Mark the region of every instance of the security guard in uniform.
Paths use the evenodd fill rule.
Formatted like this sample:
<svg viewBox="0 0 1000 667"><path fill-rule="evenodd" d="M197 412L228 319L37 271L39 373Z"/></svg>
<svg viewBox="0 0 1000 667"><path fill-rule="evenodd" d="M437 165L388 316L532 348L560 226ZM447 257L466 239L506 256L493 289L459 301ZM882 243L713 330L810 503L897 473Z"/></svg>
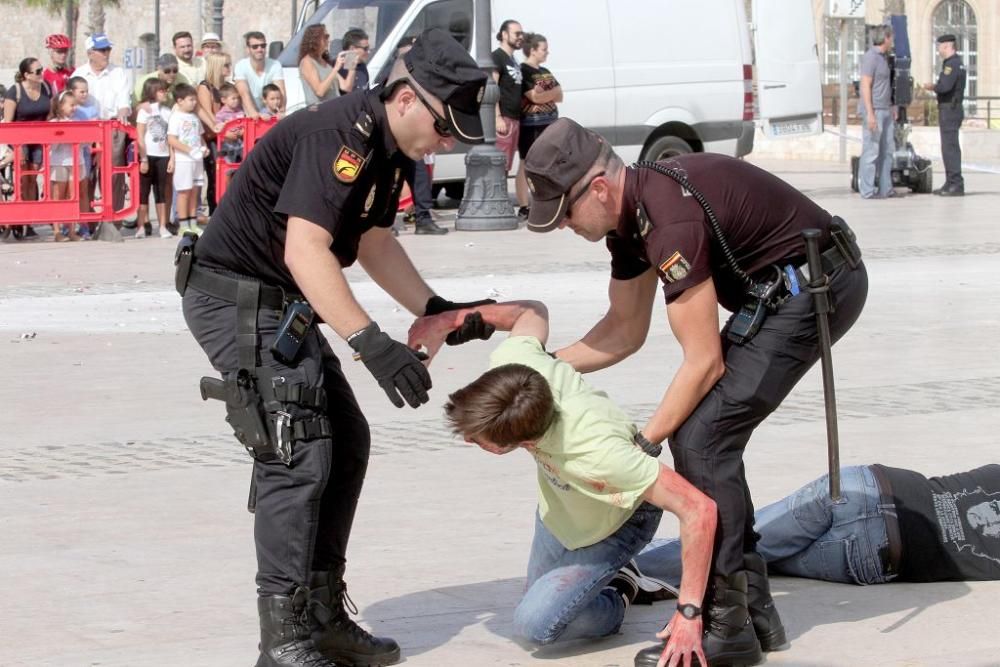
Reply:
<svg viewBox="0 0 1000 667"><path fill-rule="evenodd" d="M640 163L628 169L600 136L567 119L560 119L540 137L526 157L526 172L534 200L527 226L537 232L567 227L591 242L605 240L611 254L610 308L605 316L579 341L555 353L583 373L609 367L638 350L646 339L657 282L662 282L668 321L683 350L683 360L653 416L637 436L637 445L656 454L667 437L677 471L717 503L719 517L713 569L701 616L675 616L672 623L704 623L704 651L711 664L754 664L767 651L785 644L785 632L770 595L764 562L756 552L752 502L741 457L753 431L778 405L821 355L801 231L812 227L821 231L822 264L837 309L829 318L834 340L843 335L859 315L867 296L867 276L855 239L845 223L778 178L745 162L717 154L687 154L662 163ZM647 648L636 657L636 666L656 666L666 644ZM718 306L734 313L719 335ZM696 604L700 601L679 599L678 604Z"/></svg>
<svg viewBox="0 0 1000 667"><path fill-rule="evenodd" d="M445 31L433 28L419 37L410 53L395 63L385 86L313 106L287 117L260 141L237 172L202 239L187 236L178 247L177 279L187 325L223 379L203 378L202 397L225 400L228 421L254 459L251 502L255 504L258 604L261 631L259 667L283 665L389 665L399 660L401 650L394 640L373 637L352 621L344 608L351 605L343 578L347 543L367 465L370 443L369 428L335 355L317 328L321 320L346 339L396 407L426 403L432 380L417 353L380 330L356 301L341 270L357 260L381 287L416 316L462 307L433 294L391 232L405 167L429 152L451 150L456 140L475 144L484 138L479 113L486 77L465 50ZM488 337L492 330L471 318L450 342Z"/></svg>
<svg viewBox="0 0 1000 667"><path fill-rule="evenodd" d="M963 101L967 75L964 65L956 50L956 35L946 34L937 38L938 52L942 59L942 69L936 84L924 83L925 90L936 92L939 112L939 126L942 154L946 175L945 184L933 193L943 196L964 196L964 180L961 173L961 148L959 140L959 130L964 117Z"/></svg>

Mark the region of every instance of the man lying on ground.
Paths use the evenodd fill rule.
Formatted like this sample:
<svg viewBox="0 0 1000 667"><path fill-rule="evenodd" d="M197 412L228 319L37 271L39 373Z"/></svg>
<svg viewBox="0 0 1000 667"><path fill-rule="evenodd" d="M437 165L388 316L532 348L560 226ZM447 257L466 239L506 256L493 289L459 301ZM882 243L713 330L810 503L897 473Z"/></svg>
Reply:
<svg viewBox="0 0 1000 667"><path fill-rule="evenodd" d="M698 656L703 665L701 605L705 591L716 524L715 503L636 444L637 428L604 393L590 387L573 367L545 352L549 326L544 304L524 301L482 306L418 319L410 329L409 346L426 348L433 357L449 333L460 327L468 314L511 334L490 356L490 370L450 396L444 410L454 431L491 454L505 454L521 448L536 460L539 497L534 538L529 559L526 592L514 614L514 633L538 646L571 639L600 637L617 633L629 607L643 588L647 594L663 586L642 576L631 560L652 540L664 509L678 515L683 546L680 556L685 568L678 595L678 609L658 637L667 640L659 664L675 665Z"/></svg>
<svg viewBox="0 0 1000 667"><path fill-rule="evenodd" d="M770 573L862 585L893 582L923 582L957 580L1000 580L1000 465L994 464L951 475L928 478L914 471L875 464L841 468L842 503L830 500L828 476L824 476L755 513L755 527L761 537L756 549L766 559ZM644 574L670 582L680 580L682 568L680 539L656 540L635 559Z"/></svg>

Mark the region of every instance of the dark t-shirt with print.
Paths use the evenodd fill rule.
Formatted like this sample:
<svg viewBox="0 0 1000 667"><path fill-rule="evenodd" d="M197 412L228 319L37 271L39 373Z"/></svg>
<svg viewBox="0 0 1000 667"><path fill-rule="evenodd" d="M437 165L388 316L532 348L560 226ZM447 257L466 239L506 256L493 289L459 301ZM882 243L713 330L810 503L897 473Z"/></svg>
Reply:
<svg viewBox="0 0 1000 667"><path fill-rule="evenodd" d="M521 63L522 79L521 126L542 126L551 124L559 118L556 102L549 102L542 104L536 104L527 97L527 93L537 87L543 92L551 90L560 84L548 69L541 67L536 68L526 63Z"/></svg>
<svg viewBox="0 0 1000 667"><path fill-rule="evenodd" d="M499 74L498 83L500 91L499 104L501 115L508 118L519 119L521 114L522 76L520 67L513 57L509 55L502 49L498 48L492 54L493 60Z"/></svg>
<svg viewBox="0 0 1000 667"><path fill-rule="evenodd" d="M744 290L728 266L700 205L671 178L645 168L628 168L625 177L623 212L617 230L608 235L607 246L611 253L612 277L629 281L654 266L662 280L665 299L668 305L685 290L712 277L721 306L734 313L744 302ZM712 208L739 266L752 276L772 264L791 260L804 261L805 250L801 232L809 227L822 230L821 248L829 243L830 214L783 180L749 163L719 154L701 153L679 156L661 163L684 174L691 185L703 194ZM646 215L640 215L640 203Z"/></svg>
<svg viewBox="0 0 1000 667"><path fill-rule="evenodd" d="M259 278L262 282L297 291L291 274L283 258L288 217L295 216L319 225L333 236L331 250L344 267L355 262L361 236L373 227L391 227L395 218L400 188L413 163L399 151L388 127L385 109L376 91L358 92L303 109L278 122L254 147L235 175L196 248L197 263Z"/></svg>
<svg viewBox="0 0 1000 667"><path fill-rule="evenodd" d="M899 579L903 581L923 582L949 580L1000 580L1000 465L991 464L963 473L929 478L910 470L879 466L889 480L897 512L902 548Z"/></svg>

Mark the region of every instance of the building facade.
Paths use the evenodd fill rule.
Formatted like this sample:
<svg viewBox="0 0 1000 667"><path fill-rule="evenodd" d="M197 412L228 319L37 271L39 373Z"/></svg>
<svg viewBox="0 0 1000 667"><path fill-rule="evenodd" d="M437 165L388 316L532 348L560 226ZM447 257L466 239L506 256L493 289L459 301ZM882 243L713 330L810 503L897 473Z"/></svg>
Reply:
<svg viewBox="0 0 1000 667"><path fill-rule="evenodd" d="M940 69L940 59L937 54L936 39L941 34L952 33L958 37L957 47L968 71L966 97L1000 96L1000 0L867 0L865 19L848 19L847 64L849 80L857 80L859 59L867 47L864 42L865 24L884 24L889 14L902 14L906 16L912 56L911 74L916 84L935 81ZM840 43L841 19L826 17L829 0L811 0L813 4L819 53L825 84L836 84L840 78Z"/></svg>

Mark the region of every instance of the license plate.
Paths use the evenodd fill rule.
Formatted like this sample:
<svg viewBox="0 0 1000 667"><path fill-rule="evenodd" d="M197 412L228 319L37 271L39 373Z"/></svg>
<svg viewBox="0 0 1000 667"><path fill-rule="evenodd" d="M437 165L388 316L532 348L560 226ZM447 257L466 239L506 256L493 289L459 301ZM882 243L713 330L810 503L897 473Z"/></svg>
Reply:
<svg viewBox="0 0 1000 667"><path fill-rule="evenodd" d="M795 119L776 121L772 121L768 123L768 135L774 137L779 137L812 134L816 133L816 118L809 118L807 119Z"/></svg>

